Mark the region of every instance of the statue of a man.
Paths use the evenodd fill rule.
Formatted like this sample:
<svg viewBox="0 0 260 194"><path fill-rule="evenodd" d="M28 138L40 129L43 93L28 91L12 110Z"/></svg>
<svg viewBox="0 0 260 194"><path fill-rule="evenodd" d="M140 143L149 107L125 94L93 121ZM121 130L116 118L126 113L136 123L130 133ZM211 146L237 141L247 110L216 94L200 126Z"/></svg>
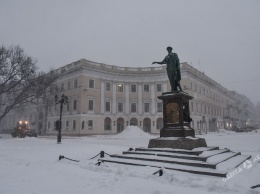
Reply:
<svg viewBox="0 0 260 194"><path fill-rule="evenodd" d="M175 92L178 91L177 86L179 89L179 91L183 91L182 90L180 83L181 78L180 69L180 65L178 56L176 53L172 53L172 47L167 47L168 54L164 59L162 62L154 62L151 64L166 64L167 66L167 74L170 82L171 88L171 92Z"/></svg>

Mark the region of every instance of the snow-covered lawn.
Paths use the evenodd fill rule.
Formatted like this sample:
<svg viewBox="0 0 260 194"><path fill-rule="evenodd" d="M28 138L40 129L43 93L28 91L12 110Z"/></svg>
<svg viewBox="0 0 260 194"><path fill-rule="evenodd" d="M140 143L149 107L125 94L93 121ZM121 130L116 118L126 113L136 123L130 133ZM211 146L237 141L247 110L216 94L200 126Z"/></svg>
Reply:
<svg viewBox="0 0 260 194"><path fill-rule="evenodd" d="M89 159L98 154L102 150L109 154L120 154L130 148L143 147L147 147L149 139L157 137L142 133L137 130L125 130L123 134L108 136L76 137L63 137L61 145L56 143L56 137L45 137L20 139L16 138L12 139L9 135L1 135L0 142L0 194L101 194L105 193L112 194L165 194L198 193L202 194L211 193L239 193L244 194L249 193L253 194L260 193L260 188L250 189L250 187L255 185L260 184L260 146L260 131L247 133L227 133L221 130L220 133L214 133L198 136L206 138L208 146L218 146L221 148L226 148L252 156L251 161L253 165L251 168L245 168L241 164L242 171L237 174L233 177L225 181L221 178L202 175L198 175L175 171L165 170L162 177L152 174L159 169L148 167L131 166L107 163L96 166L97 158L90 160ZM64 159L58 160L60 155L81 161L79 163Z"/></svg>

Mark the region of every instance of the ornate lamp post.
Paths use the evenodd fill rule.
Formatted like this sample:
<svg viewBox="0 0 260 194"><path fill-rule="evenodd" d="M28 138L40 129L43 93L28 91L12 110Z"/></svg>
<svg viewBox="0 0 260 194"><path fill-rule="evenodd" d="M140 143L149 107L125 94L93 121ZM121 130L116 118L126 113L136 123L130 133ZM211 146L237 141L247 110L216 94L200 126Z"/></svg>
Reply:
<svg viewBox="0 0 260 194"><path fill-rule="evenodd" d="M54 98L55 99L55 103L58 104L60 104L60 116L58 128L57 143L61 143L61 130L62 126L61 124L62 114L63 104L65 104L65 106L68 102L68 97L63 94L64 95L62 95L60 100L58 100L58 96L56 94Z"/></svg>

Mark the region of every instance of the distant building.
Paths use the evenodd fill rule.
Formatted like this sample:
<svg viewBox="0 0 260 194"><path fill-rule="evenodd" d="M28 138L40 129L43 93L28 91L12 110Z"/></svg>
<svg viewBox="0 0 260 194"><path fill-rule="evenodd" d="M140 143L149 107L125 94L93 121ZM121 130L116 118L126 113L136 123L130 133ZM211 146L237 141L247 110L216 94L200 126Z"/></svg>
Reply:
<svg viewBox="0 0 260 194"><path fill-rule="evenodd" d="M152 133L158 133L163 126L162 101L157 98L164 92L170 91L170 87L167 76L165 66L140 68L122 67L107 65L82 59L57 69L59 76L57 83L59 90L59 97L63 94L67 95L69 99L69 103L63 107L62 126L62 135L69 135L113 134L121 132L125 128L130 125L135 125L147 132ZM249 120L253 121L254 111L254 105L248 98L235 92L231 92L202 73L186 63L181 63L181 73L182 77L181 84L184 91L195 97L190 102L190 109L192 120L191 125L197 133L205 133L208 131L215 131L220 128L230 129L235 126L244 127ZM47 112L43 112L45 122L41 131L49 135L56 135L55 126L55 121L59 119L59 103L58 105L46 107ZM7 117L2 121L4 129L11 127ZM32 114L29 110L28 115Z"/></svg>

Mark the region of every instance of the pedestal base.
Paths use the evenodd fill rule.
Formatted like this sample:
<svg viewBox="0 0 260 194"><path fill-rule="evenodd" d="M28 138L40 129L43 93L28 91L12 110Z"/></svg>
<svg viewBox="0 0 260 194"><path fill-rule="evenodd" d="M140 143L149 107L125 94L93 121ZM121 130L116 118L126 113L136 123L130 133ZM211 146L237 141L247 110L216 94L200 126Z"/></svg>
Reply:
<svg viewBox="0 0 260 194"><path fill-rule="evenodd" d="M184 138L174 137L164 137L166 138L161 138L151 139L149 142L148 148L165 148L182 149L191 150L198 147L208 147L204 138L198 138L188 137Z"/></svg>
<svg viewBox="0 0 260 194"><path fill-rule="evenodd" d="M195 137L195 134L194 129L188 127L184 128L178 127L167 127L162 129L161 129L160 133L160 137L185 137L189 136L191 137Z"/></svg>

